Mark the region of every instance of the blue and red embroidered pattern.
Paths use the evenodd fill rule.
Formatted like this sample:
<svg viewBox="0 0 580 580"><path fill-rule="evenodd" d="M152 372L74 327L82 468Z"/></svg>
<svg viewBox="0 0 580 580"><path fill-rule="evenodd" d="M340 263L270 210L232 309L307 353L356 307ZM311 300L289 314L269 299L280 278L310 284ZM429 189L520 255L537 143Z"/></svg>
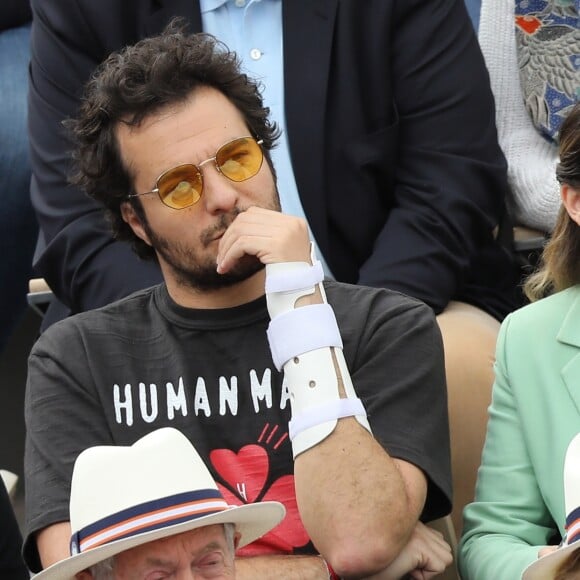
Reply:
<svg viewBox="0 0 580 580"><path fill-rule="evenodd" d="M540 133L550 140L555 141L561 124L574 104L580 100L580 27L579 22L580 0L516 0L515 11L516 38L520 75L520 80L527 110Z"/></svg>

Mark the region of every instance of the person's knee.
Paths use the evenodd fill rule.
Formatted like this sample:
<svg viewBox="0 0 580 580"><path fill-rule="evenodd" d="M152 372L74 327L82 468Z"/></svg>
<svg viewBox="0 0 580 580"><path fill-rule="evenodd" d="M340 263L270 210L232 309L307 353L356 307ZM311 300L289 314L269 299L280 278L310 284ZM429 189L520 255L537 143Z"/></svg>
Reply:
<svg viewBox="0 0 580 580"><path fill-rule="evenodd" d="M455 387L472 391L475 385L482 384L487 385L489 389L493 381L493 367L495 348L500 323L485 312L473 306L458 302L451 302L444 312L439 315L437 319L442 335L445 355L445 363L448 387L451 392Z"/></svg>
<svg viewBox="0 0 580 580"><path fill-rule="evenodd" d="M443 338L448 396L454 493L454 506L452 517L457 535L461 533L461 514L465 504L472 501L477 471L480 461L487 423L487 410L490 402L494 375L493 368L496 341L500 326L499 322L484 312L468 304L453 302L437 318Z"/></svg>

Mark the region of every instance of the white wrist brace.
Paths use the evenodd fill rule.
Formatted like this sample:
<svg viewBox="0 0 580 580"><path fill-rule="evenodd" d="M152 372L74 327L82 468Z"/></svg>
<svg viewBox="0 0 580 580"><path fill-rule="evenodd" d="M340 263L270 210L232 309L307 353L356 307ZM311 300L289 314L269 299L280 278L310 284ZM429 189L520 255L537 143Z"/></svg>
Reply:
<svg viewBox="0 0 580 580"><path fill-rule="evenodd" d="M268 337L273 359L278 370L284 369L285 377L290 391L292 418L289 424L289 434L292 441L294 457L321 442L333 432L339 418L353 416L366 429L371 432L364 407L355 392L342 350L342 342L334 313L326 298L322 285L323 271L319 262L313 260L314 266L301 262L270 264L266 266L266 294L269 313L272 319L268 329ZM316 285L325 303L295 308L298 298L314 294ZM340 398L338 386L340 378L347 398ZM335 370L335 361L340 373Z"/></svg>

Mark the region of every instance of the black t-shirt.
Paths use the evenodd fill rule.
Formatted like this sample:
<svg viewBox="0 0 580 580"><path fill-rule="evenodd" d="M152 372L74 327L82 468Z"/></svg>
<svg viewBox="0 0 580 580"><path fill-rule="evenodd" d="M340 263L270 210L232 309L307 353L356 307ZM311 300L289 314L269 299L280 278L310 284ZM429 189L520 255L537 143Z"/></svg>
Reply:
<svg viewBox="0 0 580 580"><path fill-rule="evenodd" d="M37 342L30 357L26 404L27 436L25 467L27 498L27 561L34 570L37 556L29 534L50 524L69 519L68 506L72 468L77 455L88 446L114 444L129 445L152 430L168 425L179 429L189 437L210 468L227 501L235 504L277 499L286 505L287 515L281 525L242 552L247 555L258 553L315 553L299 518L294 492L292 448L288 437L289 391L272 361L266 335L269 318L264 297L236 308L197 311L178 306L170 298L164 284L140 292L101 309L80 314L51 327ZM345 356L356 392L365 405L373 433L390 455L418 465L430 479L423 520L442 516L450 510L450 469L446 395L441 337L430 308L417 301L391 291L325 282L328 301L334 308L343 340Z"/></svg>

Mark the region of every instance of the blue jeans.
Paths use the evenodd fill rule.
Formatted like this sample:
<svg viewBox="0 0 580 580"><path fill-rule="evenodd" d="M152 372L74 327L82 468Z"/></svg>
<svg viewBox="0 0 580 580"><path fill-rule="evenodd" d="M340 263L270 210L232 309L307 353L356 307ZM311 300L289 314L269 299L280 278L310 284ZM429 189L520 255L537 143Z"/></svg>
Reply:
<svg viewBox="0 0 580 580"><path fill-rule="evenodd" d="M27 132L27 99L30 25L7 30L0 33L0 93L1 97L0 116L0 353L25 309L28 281L32 274L32 258L37 235L37 226L29 196L30 172Z"/></svg>
<svg viewBox="0 0 580 580"><path fill-rule="evenodd" d="M477 34L479 23L481 4L481 0L465 0L466 7L476 32Z"/></svg>

